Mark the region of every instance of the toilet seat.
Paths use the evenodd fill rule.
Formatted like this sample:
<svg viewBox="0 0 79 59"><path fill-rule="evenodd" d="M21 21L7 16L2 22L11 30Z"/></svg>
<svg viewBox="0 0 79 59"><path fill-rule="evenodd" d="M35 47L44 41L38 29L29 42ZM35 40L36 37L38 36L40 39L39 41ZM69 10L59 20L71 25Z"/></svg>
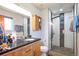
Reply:
<svg viewBox="0 0 79 59"><path fill-rule="evenodd" d="M49 49L45 46L41 46L41 52L47 52L48 50Z"/></svg>
<svg viewBox="0 0 79 59"><path fill-rule="evenodd" d="M48 49L47 46L41 46L41 54L42 52L41 56L46 56L47 54Z"/></svg>

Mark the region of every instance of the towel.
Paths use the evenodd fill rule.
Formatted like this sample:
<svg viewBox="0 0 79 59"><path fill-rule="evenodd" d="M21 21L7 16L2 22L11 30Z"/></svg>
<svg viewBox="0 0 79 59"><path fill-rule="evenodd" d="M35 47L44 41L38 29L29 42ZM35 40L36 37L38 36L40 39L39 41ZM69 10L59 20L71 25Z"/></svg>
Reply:
<svg viewBox="0 0 79 59"><path fill-rule="evenodd" d="M75 31L73 29L73 19L70 24L70 28L69 28L71 32Z"/></svg>
<svg viewBox="0 0 79 59"><path fill-rule="evenodd" d="M74 24L73 22L74 27L73 28L75 33L77 30L77 26L79 26L79 16L74 16Z"/></svg>

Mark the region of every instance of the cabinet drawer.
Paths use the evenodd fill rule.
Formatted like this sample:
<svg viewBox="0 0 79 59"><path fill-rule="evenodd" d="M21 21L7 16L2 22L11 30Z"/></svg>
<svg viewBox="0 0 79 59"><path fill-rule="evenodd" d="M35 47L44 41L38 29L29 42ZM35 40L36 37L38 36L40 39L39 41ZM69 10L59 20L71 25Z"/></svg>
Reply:
<svg viewBox="0 0 79 59"><path fill-rule="evenodd" d="M23 47L17 49L16 52L17 56L27 56L30 52L33 56L32 45L30 44L28 45L27 45Z"/></svg>

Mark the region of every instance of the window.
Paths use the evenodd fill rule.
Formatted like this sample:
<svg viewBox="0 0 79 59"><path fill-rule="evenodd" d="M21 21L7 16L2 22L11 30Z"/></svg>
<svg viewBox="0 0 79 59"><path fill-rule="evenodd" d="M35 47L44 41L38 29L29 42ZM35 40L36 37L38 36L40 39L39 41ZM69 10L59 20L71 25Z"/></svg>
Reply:
<svg viewBox="0 0 79 59"><path fill-rule="evenodd" d="M13 20L10 18L4 17L4 29L6 30L13 31Z"/></svg>

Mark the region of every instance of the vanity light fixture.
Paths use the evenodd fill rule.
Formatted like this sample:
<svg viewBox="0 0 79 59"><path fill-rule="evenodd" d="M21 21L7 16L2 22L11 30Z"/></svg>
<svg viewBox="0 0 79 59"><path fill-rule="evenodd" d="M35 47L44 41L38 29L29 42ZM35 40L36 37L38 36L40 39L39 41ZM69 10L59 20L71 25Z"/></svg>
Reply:
<svg viewBox="0 0 79 59"><path fill-rule="evenodd" d="M61 11L63 11L62 7L60 10Z"/></svg>
<svg viewBox="0 0 79 59"><path fill-rule="evenodd" d="M20 7L15 4L11 3L0 3L0 6L4 7L12 11L22 14L22 15L31 16L31 13L28 11Z"/></svg>

